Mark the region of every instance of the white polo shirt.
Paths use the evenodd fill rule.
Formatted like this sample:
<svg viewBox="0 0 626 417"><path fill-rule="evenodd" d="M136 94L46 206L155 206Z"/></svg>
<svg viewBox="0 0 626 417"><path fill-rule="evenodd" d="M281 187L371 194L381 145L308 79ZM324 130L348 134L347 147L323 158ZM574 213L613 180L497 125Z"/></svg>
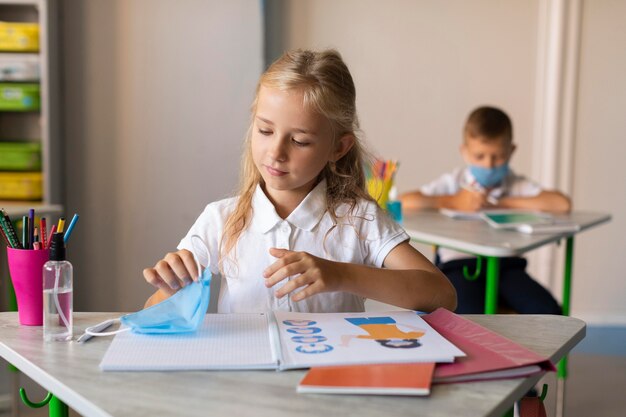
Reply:
<svg viewBox="0 0 626 417"><path fill-rule="evenodd" d="M307 252L315 256L334 261L345 262L381 267L388 253L399 244L410 239L405 231L373 202L364 200L358 202L355 215L350 218L339 218L337 226L333 228L333 221L326 209L326 182L322 181L311 191L294 211L284 220L277 214L273 205L258 185L252 200L253 215L250 225L240 236L234 249L234 261L232 255L224 260L217 312L221 313L238 312L265 312L275 310L303 312L358 312L364 310L364 298L352 294L341 292L330 292L318 294L299 302L293 302L286 296L278 300L273 294L286 280L269 289L264 286L263 270L277 260L268 253L271 247ZM226 220L237 204L237 197L208 204L177 248L190 250L202 265L209 265L213 274L218 275L219 244L221 240ZM199 236L207 243L210 260L207 259L207 252L196 239L190 237L195 234ZM344 204L337 211L338 216L347 211L348 206Z"/></svg>
<svg viewBox="0 0 626 417"><path fill-rule="evenodd" d="M421 193L428 196L449 195L457 194L462 188L467 187L482 191L486 190L475 180L468 167L454 169L452 172L444 174L435 180L419 188ZM538 183L530 180L524 176L515 174L510 168L507 175L500 185L489 190L488 197L496 200L503 197L534 197L541 193L543 189ZM467 254L444 248L439 248L439 254L441 262L447 262L451 260L465 258L472 258Z"/></svg>

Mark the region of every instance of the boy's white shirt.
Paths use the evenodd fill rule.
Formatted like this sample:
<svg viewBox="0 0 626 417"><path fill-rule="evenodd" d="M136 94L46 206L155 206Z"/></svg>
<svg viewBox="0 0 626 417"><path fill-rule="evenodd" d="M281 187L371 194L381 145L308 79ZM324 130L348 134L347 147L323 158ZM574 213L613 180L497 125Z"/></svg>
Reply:
<svg viewBox="0 0 626 417"><path fill-rule="evenodd" d="M427 196L450 195L456 194L463 188L472 188L481 191L485 190L475 179L468 167L459 167L450 172L444 174L430 183L424 185L420 188L420 192ZM535 197L543 191L543 187L539 184L522 175L515 174L513 170L509 169L509 172L501 184L489 191L488 198L497 200L503 197ZM439 248L439 255L441 263L457 259L468 258L473 258L467 254L444 248Z"/></svg>
<svg viewBox="0 0 626 417"><path fill-rule="evenodd" d="M252 199L253 212L250 225L241 235L235 247L234 260L232 256L224 259L217 313L254 312L265 312L275 310L303 312L351 312L364 311L364 298L353 294L340 292L320 293L299 302L292 302L287 295L279 300L273 294L286 280L269 289L264 286L263 270L277 260L269 254L269 248L274 247L306 252L325 259L381 267L386 257L392 249L409 238L408 234L373 202L364 200L358 202L356 213L350 225L347 218L339 218L337 226L327 234L334 224L326 208L326 182L322 181L315 187L292 213L284 220L279 217L274 207L259 185ZM209 203L177 248L190 250L202 265L210 265L212 274L218 274L219 248L226 219L236 206L238 197ZM207 244L211 259L207 260L207 249L195 247L191 239L194 234L199 235ZM339 216L347 211L348 207L344 204L336 211Z"/></svg>

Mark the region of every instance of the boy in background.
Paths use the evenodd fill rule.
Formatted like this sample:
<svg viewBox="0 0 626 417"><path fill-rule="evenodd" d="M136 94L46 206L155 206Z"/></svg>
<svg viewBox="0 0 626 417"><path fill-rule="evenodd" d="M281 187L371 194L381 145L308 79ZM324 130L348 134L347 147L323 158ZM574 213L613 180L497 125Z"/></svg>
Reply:
<svg viewBox="0 0 626 417"><path fill-rule="evenodd" d="M487 208L537 210L556 213L569 211L571 206L569 198L558 191L544 190L539 184L513 172L508 165L516 147L513 141L512 125L508 116L500 109L485 106L475 109L469 116L465 125L460 151L466 166L445 174L416 191L405 193L400 198L405 208L431 209L445 208L471 212ZM561 309L552 295L525 272L527 261L519 256L500 259L499 295L503 304L522 314L561 314ZM476 258L463 253L441 248L438 253L439 261L437 265L449 278L457 290L458 301L457 314L483 313L486 275L484 270L476 280L471 281L464 278L463 269L466 265L472 272L476 267Z"/></svg>

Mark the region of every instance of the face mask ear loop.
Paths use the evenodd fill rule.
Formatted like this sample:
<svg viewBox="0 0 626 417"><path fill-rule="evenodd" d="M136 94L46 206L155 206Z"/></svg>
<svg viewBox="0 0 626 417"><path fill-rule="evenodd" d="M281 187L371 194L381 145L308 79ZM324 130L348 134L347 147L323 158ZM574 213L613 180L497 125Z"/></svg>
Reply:
<svg viewBox="0 0 626 417"><path fill-rule="evenodd" d="M208 246L204 240L198 234L194 234L190 237L193 248L195 252L197 249L194 242L195 242L194 238L198 240L201 244L206 253L207 263L207 270L210 266L210 254ZM198 282L202 276L202 267L197 256L194 256L194 260L195 260L198 271Z"/></svg>
<svg viewBox="0 0 626 417"><path fill-rule="evenodd" d="M107 320L98 324L86 328L84 333L93 336L108 336L113 335L127 331L132 330L128 327L122 328L114 331L104 332L99 332L99 330L107 327L111 324L115 322L120 322L120 318Z"/></svg>

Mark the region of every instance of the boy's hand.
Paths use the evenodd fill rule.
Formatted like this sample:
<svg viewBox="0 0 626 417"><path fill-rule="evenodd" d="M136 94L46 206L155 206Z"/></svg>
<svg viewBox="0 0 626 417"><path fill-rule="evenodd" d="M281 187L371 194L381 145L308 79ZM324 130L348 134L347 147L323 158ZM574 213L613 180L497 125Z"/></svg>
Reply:
<svg viewBox="0 0 626 417"><path fill-rule="evenodd" d="M283 285L276 293L276 297L280 298L302 287L304 287L290 298L294 301L300 301L313 295L322 292L337 291L340 285L341 269L341 263L329 261L312 255L306 252L297 252L284 249L270 248L270 254L279 259L263 271L263 275L266 280L265 285L269 288L289 277L295 277Z"/></svg>
<svg viewBox="0 0 626 417"><path fill-rule="evenodd" d="M197 279L198 273L195 260L191 252L187 250L180 250L180 251L169 253L152 268L147 268L143 270L144 277L147 282L165 292L168 296L173 294L181 288Z"/></svg>
<svg viewBox="0 0 626 417"><path fill-rule="evenodd" d="M457 194L453 196L452 201L451 200L453 207L450 208L457 210L472 212L477 211L489 205L486 194L480 191L470 190L463 188Z"/></svg>

